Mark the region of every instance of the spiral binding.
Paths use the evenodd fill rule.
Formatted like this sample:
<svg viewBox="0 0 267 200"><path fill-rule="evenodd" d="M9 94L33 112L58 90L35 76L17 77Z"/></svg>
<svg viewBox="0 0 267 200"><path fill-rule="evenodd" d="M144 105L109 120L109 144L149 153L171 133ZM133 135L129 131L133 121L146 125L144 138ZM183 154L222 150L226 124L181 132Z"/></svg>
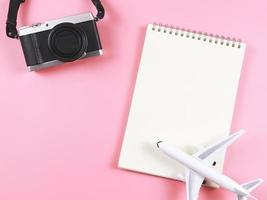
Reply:
<svg viewBox="0 0 267 200"><path fill-rule="evenodd" d="M206 42L213 43L220 45L224 45L230 47L237 48L241 48L242 42L240 39L238 39L216 35L210 34L203 32L198 32L194 30L186 29L183 28L166 25L159 24L157 23L153 23L152 30L154 31L161 32L167 34L183 37L194 39Z"/></svg>

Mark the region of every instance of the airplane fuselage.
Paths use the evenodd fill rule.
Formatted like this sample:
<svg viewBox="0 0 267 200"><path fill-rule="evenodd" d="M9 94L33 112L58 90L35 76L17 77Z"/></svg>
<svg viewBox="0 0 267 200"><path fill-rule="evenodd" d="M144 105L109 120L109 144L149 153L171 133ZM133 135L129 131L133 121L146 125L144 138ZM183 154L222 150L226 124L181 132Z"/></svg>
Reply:
<svg viewBox="0 0 267 200"><path fill-rule="evenodd" d="M241 195L245 195L245 196L249 195L245 189L239 184L232 179L224 175L207 165L202 163L200 159L192 156L174 147L162 144L161 143L160 148L160 149L164 151L167 155L184 165L186 167L190 169L203 177L207 178L224 188Z"/></svg>

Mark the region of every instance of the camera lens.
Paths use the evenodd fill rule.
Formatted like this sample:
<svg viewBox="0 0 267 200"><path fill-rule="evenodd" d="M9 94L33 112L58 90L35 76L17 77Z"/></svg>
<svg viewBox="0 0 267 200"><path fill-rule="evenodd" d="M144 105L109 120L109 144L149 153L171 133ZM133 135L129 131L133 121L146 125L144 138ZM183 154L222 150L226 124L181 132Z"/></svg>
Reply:
<svg viewBox="0 0 267 200"><path fill-rule="evenodd" d="M50 50L55 57L59 60L65 62L70 62L79 59L85 52L87 48L88 44L87 38L85 33L84 32L84 31L74 24L70 23L63 23L54 27L51 31L48 38L48 45Z"/></svg>

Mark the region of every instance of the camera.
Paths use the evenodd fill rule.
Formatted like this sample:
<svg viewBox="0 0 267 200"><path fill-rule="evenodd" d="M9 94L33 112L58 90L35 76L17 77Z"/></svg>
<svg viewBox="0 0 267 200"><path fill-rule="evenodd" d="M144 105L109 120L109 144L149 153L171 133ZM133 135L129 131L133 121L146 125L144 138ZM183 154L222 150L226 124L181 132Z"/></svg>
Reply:
<svg viewBox="0 0 267 200"><path fill-rule="evenodd" d="M20 40L27 66L29 71L34 71L57 65L67 62L72 62L79 59L89 58L87 57L102 55L102 47L96 23L100 18L104 16L104 12L103 5L99 6L99 1L92 1L97 7L99 12L97 17L94 17L91 12L82 13L77 15L70 16L48 21L43 23L38 23L28 26L22 27L16 30L12 24L7 22L7 35L13 38L17 38ZM12 3L11 8L15 0L11 0Z"/></svg>
<svg viewBox="0 0 267 200"><path fill-rule="evenodd" d="M102 48L96 24L95 20L91 13L84 13L78 15L66 17L59 19L48 21L44 23L37 23L27 27L23 27L18 30L18 33L26 61L29 71L36 70L56 65L66 62L71 62L75 60L92 56L102 55Z"/></svg>

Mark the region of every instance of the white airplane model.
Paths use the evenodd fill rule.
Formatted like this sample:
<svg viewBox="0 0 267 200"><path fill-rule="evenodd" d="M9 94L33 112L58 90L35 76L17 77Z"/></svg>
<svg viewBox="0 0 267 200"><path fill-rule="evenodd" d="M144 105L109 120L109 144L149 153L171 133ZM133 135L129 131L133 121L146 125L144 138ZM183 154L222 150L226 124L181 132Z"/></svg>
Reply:
<svg viewBox="0 0 267 200"><path fill-rule="evenodd" d="M213 164L216 157L216 154L222 150L224 150L244 133L246 131L241 130L227 138L196 153L192 156L178 149L178 148L161 141L157 142L157 147L170 157L178 161L186 167L186 171L185 176L187 196L187 200L197 200L199 191L205 178L210 180L222 187L237 194L238 200L246 200L250 198L256 200L258 200L249 193L260 185L264 181L261 179L257 179L243 184L239 184L230 178L211 168Z"/></svg>

